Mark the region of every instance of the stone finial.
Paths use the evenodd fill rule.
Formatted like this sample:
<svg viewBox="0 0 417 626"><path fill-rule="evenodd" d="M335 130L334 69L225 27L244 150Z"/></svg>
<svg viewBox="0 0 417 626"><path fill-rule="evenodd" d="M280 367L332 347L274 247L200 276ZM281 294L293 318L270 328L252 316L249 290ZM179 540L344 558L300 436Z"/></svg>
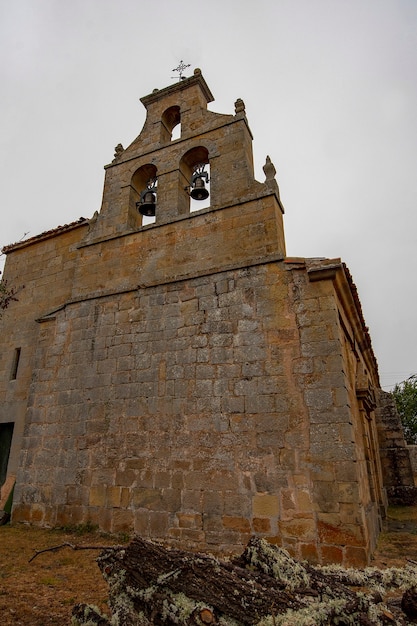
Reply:
<svg viewBox="0 0 417 626"><path fill-rule="evenodd" d="M276 169L269 156L267 156L266 159L265 165L263 166L263 170L265 174L266 180L267 181L274 179L276 174Z"/></svg>
<svg viewBox="0 0 417 626"><path fill-rule="evenodd" d="M124 149L121 143L120 143L115 147L114 160L115 160L121 156L121 155L124 151Z"/></svg>
<svg viewBox="0 0 417 626"><path fill-rule="evenodd" d="M280 201L280 196L279 187L277 182L275 178L276 173L276 169L269 156L267 155L265 165L263 166L263 170L265 174L266 179L265 180L265 185L271 190L275 192Z"/></svg>
<svg viewBox="0 0 417 626"><path fill-rule="evenodd" d="M240 98L238 98L235 103L235 114L241 113L245 113L245 106L244 101Z"/></svg>
<svg viewBox="0 0 417 626"><path fill-rule="evenodd" d="M89 220L89 224L90 226L94 224L97 220L99 215L98 211L96 210L93 215Z"/></svg>

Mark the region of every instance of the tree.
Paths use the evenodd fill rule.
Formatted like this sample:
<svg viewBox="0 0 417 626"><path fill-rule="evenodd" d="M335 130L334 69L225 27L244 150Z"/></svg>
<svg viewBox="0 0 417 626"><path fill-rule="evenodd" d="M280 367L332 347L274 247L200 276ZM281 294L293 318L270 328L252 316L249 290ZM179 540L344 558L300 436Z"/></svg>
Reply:
<svg viewBox="0 0 417 626"><path fill-rule="evenodd" d="M9 304L13 301L18 301L16 296L17 292L15 288L9 286L7 280L2 279L1 276L2 273L0 269L0 320L4 310L8 308ZM1 251L0 256L4 255Z"/></svg>
<svg viewBox="0 0 417 626"><path fill-rule="evenodd" d="M0 319L4 310L9 306L10 302L17 300L16 291L13 287L9 287L7 281L0 279Z"/></svg>
<svg viewBox="0 0 417 626"><path fill-rule="evenodd" d="M2 273L0 269L0 320L4 310L8 308L9 304L13 301L18 301L17 294L20 290L24 288L24 285L18 289L9 286L7 280L2 279L1 276ZM5 248L1 248L0 251L0 256L3 256ZM28 233L27 231L19 241L22 241Z"/></svg>
<svg viewBox="0 0 417 626"><path fill-rule="evenodd" d="M393 394L402 423L404 431L405 438L408 444L417 444L417 374L414 374L404 381L396 384L393 390Z"/></svg>

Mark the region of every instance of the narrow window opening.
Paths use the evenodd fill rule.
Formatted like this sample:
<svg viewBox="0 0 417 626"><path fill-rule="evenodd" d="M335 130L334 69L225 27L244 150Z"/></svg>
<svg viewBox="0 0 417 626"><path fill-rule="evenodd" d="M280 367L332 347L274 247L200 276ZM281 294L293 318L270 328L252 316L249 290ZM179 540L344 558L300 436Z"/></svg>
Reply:
<svg viewBox="0 0 417 626"><path fill-rule="evenodd" d="M21 349L20 347L15 349L10 379L14 381L17 377L17 373L20 359L21 352Z"/></svg>
<svg viewBox="0 0 417 626"><path fill-rule="evenodd" d="M181 137L181 114L179 106L176 105L169 108L162 114L161 123L161 143L167 143Z"/></svg>
<svg viewBox="0 0 417 626"><path fill-rule="evenodd" d="M4 483L7 476L7 470L13 435L14 425L13 421L8 423L0 424L0 488Z"/></svg>

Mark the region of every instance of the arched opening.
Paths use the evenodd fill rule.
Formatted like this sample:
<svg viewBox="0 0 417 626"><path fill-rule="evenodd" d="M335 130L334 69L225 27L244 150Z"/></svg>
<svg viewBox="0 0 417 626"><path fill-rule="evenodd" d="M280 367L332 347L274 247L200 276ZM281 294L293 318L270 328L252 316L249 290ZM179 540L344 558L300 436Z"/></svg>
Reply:
<svg viewBox="0 0 417 626"><path fill-rule="evenodd" d="M156 187L157 169L155 165L151 164L146 164L137 169L132 177L131 182L130 204L130 208L135 210L141 220L142 225L150 224L155 222L155 215L143 215L140 210L140 208L143 203L143 193L150 189L152 187ZM156 192L150 192L155 195L156 195Z"/></svg>
<svg viewBox="0 0 417 626"><path fill-rule="evenodd" d="M172 106L165 111L162 116L161 121L161 143L167 143L181 137L181 115L179 106Z"/></svg>
<svg viewBox="0 0 417 626"><path fill-rule="evenodd" d="M180 213L184 213L196 211L210 206L210 168L208 150L202 146L198 146L185 153L180 161L179 202ZM204 192L199 194L194 193L197 187ZM203 199L194 199L191 195L199 196Z"/></svg>

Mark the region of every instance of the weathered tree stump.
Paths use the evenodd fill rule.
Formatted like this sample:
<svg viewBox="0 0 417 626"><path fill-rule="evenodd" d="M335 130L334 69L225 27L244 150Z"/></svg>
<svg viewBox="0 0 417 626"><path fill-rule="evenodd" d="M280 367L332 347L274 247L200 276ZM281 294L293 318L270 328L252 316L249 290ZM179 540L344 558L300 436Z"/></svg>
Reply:
<svg viewBox="0 0 417 626"><path fill-rule="evenodd" d="M403 595L401 605L401 607L404 612L413 622L417 622L417 590L414 588L407 590Z"/></svg>
<svg viewBox="0 0 417 626"><path fill-rule="evenodd" d="M214 557L177 550L169 550L158 544L137 537L126 547L106 548L98 558L98 565L109 585L109 604L113 614L112 619L102 616L94 609L85 605L77 605L72 612L75 623L105 626L116 623L122 626L178 625L191 626L214 626L218 624L277 626L295 624L347 626L351 624L366 626L385 624L407 624L400 615L395 616L382 601L381 593L373 588L387 578L378 570L349 570L314 567L305 562L301 563L290 557L287 552L258 538L252 538L242 555L230 561L220 561ZM399 586L404 577L392 569L393 585ZM364 581L369 581L370 587L367 594L363 593ZM416 597L410 596L405 602L411 607ZM417 584L415 570L413 575Z"/></svg>

